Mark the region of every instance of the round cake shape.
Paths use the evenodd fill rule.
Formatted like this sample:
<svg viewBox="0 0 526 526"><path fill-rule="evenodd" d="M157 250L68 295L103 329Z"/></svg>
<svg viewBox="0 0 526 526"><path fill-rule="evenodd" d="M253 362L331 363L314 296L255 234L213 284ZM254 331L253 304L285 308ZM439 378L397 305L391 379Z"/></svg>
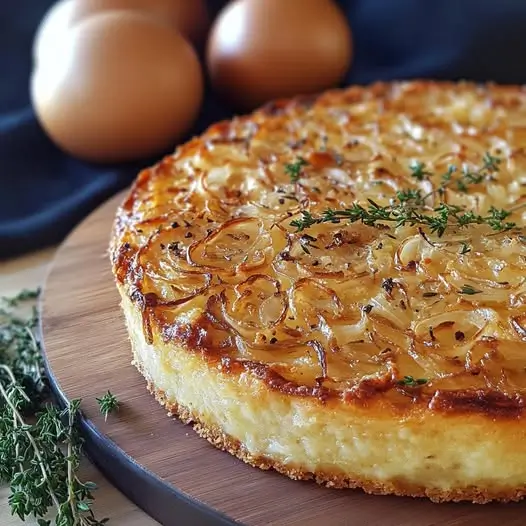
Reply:
<svg viewBox="0 0 526 526"><path fill-rule="evenodd" d="M293 478L314 480L335 487L359 487L369 492L430 497L434 500L518 500L526 493L526 430L523 413L526 382L526 245L524 222L526 211L526 92L520 87L414 81L378 84L328 92L316 97L277 101L250 115L219 123L140 174L117 214L111 245L112 264L133 348L134 361L159 401L213 444L260 468L273 468Z"/></svg>

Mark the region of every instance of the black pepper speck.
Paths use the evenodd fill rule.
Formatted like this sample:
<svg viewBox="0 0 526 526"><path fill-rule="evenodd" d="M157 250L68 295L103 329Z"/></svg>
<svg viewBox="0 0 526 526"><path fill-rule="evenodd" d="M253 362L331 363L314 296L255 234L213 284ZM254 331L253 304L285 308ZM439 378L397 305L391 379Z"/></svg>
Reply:
<svg viewBox="0 0 526 526"><path fill-rule="evenodd" d="M458 341L463 341L465 338L465 334L461 331L456 331L455 334L455 339Z"/></svg>

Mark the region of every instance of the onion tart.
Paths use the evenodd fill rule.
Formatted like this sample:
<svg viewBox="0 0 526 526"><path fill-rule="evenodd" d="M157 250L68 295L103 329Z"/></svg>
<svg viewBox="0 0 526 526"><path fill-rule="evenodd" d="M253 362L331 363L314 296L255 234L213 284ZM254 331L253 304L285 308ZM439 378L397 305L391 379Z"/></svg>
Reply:
<svg viewBox="0 0 526 526"><path fill-rule="evenodd" d="M336 488L361 488L369 493L425 496L435 501L466 500L477 502L519 500L526 492L526 91L523 87L416 81L378 84L328 92L316 97L277 101L249 115L216 124L152 167L141 172L116 215L111 245L111 258L132 345L135 364L160 403L214 445L259 468L276 470L294 479L309 479Z"/></svg>

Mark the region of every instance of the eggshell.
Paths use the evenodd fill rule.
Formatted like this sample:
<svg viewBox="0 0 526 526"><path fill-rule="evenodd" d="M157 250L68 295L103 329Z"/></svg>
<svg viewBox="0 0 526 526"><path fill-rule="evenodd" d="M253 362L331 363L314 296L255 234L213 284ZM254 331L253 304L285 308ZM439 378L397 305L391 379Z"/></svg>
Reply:
<svg viewBox="0 0 526 526"><path fill-rule="evenodd" d="M169 23L193 43L198 46L205 40L210 21L205 0L76 0L71 22L75 23L88 17L105 11L118 10L133 10L157 16Z"/></svg>
<svg viewBox="0 0 526 526"><path fill-rule="evenodd" d="M151 15L163 20L179 31L197 47L199 48L204 44L210 24L210 19L206 5L205 0L61 0L52 5L42 20L35 34L33 45L33 59L36 63L45 56L53 57L64 41L65 33L74 25L91 16L107 12L118 10L136 11L147 15Z"/></svg>
<svg viewBox="0 0 526 526"><path fill-rule="evenodd" d="M345 17L335 3L329 0L235 0L225 7L213 25L207 47L207 63L213 86L238 109L250 109L271 99L315 92L337 85L343 78L350 65L352 54L352 41L350 28Z"/></svg>
<svg viewBox="0 0 526 526"><path fill-rule="evenodd" d="M71 28L55 60L44 60L36 69L31 80L31 95L36 114L45 130L54 141L67 152L86 160L105 162L130 160L160 153L173 146L191 126L199 111L203 93L203 80L199 61L191 45L178 33L165 24L138 14L122 11L93 16Z"/></svg>
<svg viewBox="0 0 526 526"><path fill-rule="evenodd" d="M69 29L74 6L73 0L62 0L54 4L48 11L37 28L33 42L33 58L34 62L38 62L46 55L53 56L58 48L64 40L64 35Z"/></svg>

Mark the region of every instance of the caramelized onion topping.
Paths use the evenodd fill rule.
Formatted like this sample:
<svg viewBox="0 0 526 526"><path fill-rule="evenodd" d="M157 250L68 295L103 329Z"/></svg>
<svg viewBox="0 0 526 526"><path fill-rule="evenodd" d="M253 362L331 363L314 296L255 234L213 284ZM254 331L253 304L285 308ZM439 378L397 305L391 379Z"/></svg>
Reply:
<svg viewBox="0 0 526 526"><path fill-rule="evenodd" d="M525 230L526 174L526 93L518 88L446 83L409 82L329 92L308 105L284 101L248 116L217 124L139 176L116 218L112 248L113 273L143 313L145 334L151 343L158 332L232 371L246 369L275 388L301 396L338 397L351 401L377 396L396 403L424 403L433 410L492 411L509 416L522 411L526 394L526 238ZM317 217L327 209L347 209L355 203L388 206L400 191L412 190L425 197L424 212L433 212L439 201L484 215L493 208L513 211L507 219L517 226L501 233L483 224L448 228L440 237L415 225L349 223L343 220L314 225L300 232L290 224L306 211ZM457 182L462 173L478 173L488 159L496 165L466 186Z"/></svg>

